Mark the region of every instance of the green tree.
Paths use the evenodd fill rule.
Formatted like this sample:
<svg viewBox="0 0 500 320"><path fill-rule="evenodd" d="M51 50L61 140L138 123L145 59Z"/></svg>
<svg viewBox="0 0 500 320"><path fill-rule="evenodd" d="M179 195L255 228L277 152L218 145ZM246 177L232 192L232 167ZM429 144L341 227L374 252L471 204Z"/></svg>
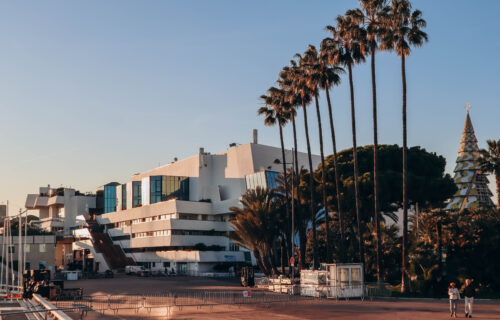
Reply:
<svg viewBox="0 0 500 320"><path fill-rule="evenodd" d="M304 118L304 124L306 139L309 168L309 172L313 172L314 170L312 163L311 146L310 147L309 130L307 116L307 105L311 100L312 93L310 88L308 85L308 74L306 73L306 69L304 65L304 60L300 54L295 54L296 58L298 59L298 63L292 60L292 83L291 87L296 97L300 97ZM311 173L309 186L310 190L310 212L312 224L313 239L316 239L316 227L314 218L316 214L315 210L314 193L314 185L313 176ZM317 246L315 244L312 251L316 253L314 256L314 261L313 265L314 269L319 268L319 262L317 254Z"/></svg>
<svg viewBox="0 0 500 320"><path fill-rule="evenodd" d="M330 51L336 53L331 57L335 60L329 62L334 65L339 63L345 65L348 71L350 92L351 110L351 121L353 145L352 149L354 164L353 168L354 176L354 185L355 197L354 197L357 226L359 256L361 263L365 264L361 225L359 200L358 183L357 143L356 132L355 108L354 93L354 89L352 73L352 68L354 64L364 61L366 50L364 30L357 24L355 20L347 16L337 16L337 27L327 26L326 29L331 32L332 36L323 40L322 44L326 51Z"/></svg>
<svg viewBox="0 0 500 320"><path fill-rule="evenodd" d="M441 210L425 210L419 217L419 237L411 242L409 258L409 273L416 277L415 283L412 287L413 291L430 296L446 296L446 284L452 281L463 284L466 278L473 278L478 290L479 296L486 297L495 297L500 289L500 281L498 277L498 271L500 267L500 258L497 254L500 250L500 211L494 208L477 210L466 210L451 213ZM411 236L415 236L417 224L413 223Z"/></svg>
<svg viewBox="0 0 500 320"><path fill-rule="evenodd" d="M239 245L253 252L259 266L267 275L278 274L277 268L274 262L276 253L274 249L274 245L278 239L280 232L279 228L282 221L280 217L281 208L281 204L278 200L277 194L271 189L258 188L248 190L242 197L240 201L242 208L234 206L229 209L236 215L231 221L231 227L234 232L230 233L228 237Z"/></svg>
<svg viewBox="0 0 500 320"><path fill-rule="evenodd" d="M261 98L266 105L258 109L258 115L265 115L265 125L272 126L278 124L280 137L283 171L285 182L287 179L286 160L283 133L283 128L289 120L291 114L289 111L291 110L290 105L287 99L286 91L273 87L268 90L268 95L262 95ZM290 219L289 202L288 204L289 194L288 185L284 185L286 219L285 223L289 226ZM286 248L290 248L289 256L291 253L291 237L289 232L290 228L286 228L283 240ZM282 259L282 272L284 272L285 263L283 263L283 260L288 261L288 259ZM282 251L282 256L284 257L283 250Z"/></svg>
<svg viewBox="0 0 500 320"><path fill-rule="evenodd" d="M367 46L369 50L371 59L371 77L372 87L373 119L373 137L374 141L373 148L373 168L374 206L373 204L375 225L377 256L376 262L377 270L377 280L382 281L382 254L381 239L379 223L378 197L377 182L377 159L378 137L377 106L377 95L375 69L375 53L378 48L380 40L383 36L385 31L384 25L388 17L388 9L386 0L360 0L361 9L349 10L346 14L356 20L359 24L363 26L366 31L366 38Z"/></svg>
<svg viewBox="0 0 500 320"><path fill-rule="evenodd" d="M321 166L320 165L321 173L320 181L322 202L325 213L324 217L325 221L325 225L329 225L329 217L326 191L325 170L325 163L321 116L318 98L319 96L320 84L325 72L325 68L328 68L322 59L315 47L310 44L304 55L304 60L302 64L306 75L306 83L309 87L311 91L311 95L314 97L315 102L318 126L319 133L318 134L319 138ZM330 232L329 228L326 228L326 244L325 242L326 259L322 261L331 262L330 247L331 243L330 238Z"/></svg>
<svg viewBox="0 0 500 320"><path fill-rule="evenodd" d="M280 71L279 76L277 82L279 86L285 93L288 99L289 104L289 108L288 113L290 117L292 123L294 147L294 158L295 162L294 164L295 170L294 174L295 180L295 185L299 185L299 177L300 177L298 161L297 133L296 126L296 109L301 106L301 95L293 91L294 66L294 62L292 62L291 66L286 66ZM300 205L297 205L295 216L302 216L305 209ZM299 267L300 269L306 263L304 254L300 254ZM298 204L302 203L301 202L300 193L296 194L298 198L297 200ZM305 253L305 246L304 248L303 247Z"/></svg>
<svg viewBox="0 0 500 320"><path fill-rule="evenodd" d="M402 115L403 137L403 214L403 233L402 256L402 278L401 291L405 292L406 288L407 242L408 214L407 209L407 176L406 172L407 166L407 96L406 75L405 60L410 54L411 46L421 47L428 38L426 33L422 30L426 25L426 21L422 18L422 14L420 10L411 11L411 3L407 0L393 0L390 8L389 19L387 19L386 30L382 42L381 49L394 50L401 59L402 87Z"/></svg>
<svg viewBox="0 0 500 320"><path fill-rule="evenodd" d="M422 209L442 208L446 200L456 192L456 187L450 175L444 173L446 162L444 158L419 147L413 147L408 150L409 167L408 165L408 173L411 182L408 187L408 198L411 205L418 203ZM397 218L396 212L402 207L401 197L402 191L402 185L398 183L402 176L402 164L400 160L401 147L394 145L379 145L378 149L379 165L379 203L382 221L387 225L386 217L396 222ZM353 168L353 150L347 149L338 153L337 166L343 192L343 210L346 214L345 218L346 224L346 239L356 234L352 226L355 221L355 212ZM365 146L358 148L357 153L358 157L360 206L364 207L373 203L373 146ZM334 171L333 156L331 155L326 158L327 192L331 195L335 194L335 185L333 177ZM364 210L365 214L360 217L362 224L374 226L374 217ZM382 275L392 277L394 273L387 268ZM371 262L367 264L367 275L371 272ZM382 233L382 252L385 246L383 232ZM352 257L347 254L347 261L352 261ZM367 252L367 256L373 257L372 252ZM370 244L369 251L376 247ZM347 248L347 253L351 252L353 248ZM387 258L387 254L383 253L382 257ZM348 239L348 243L355 245ZM335 261L340 261L337 256ZM400 272L397 268L395 272Z"/></svg>
<svg viewBox="0 0 500 320"><path fill-rule="evenodd" d="M486 173L491 173L495 175L496 182L497 200L497 205L500 209L500 139L498 140L487 140L488 148L480 150L480 155L481 169Z"/></svg>
<svg viewBox="0 0 500 320"><path fill-rule="evenodd" d="M344 235L343 234L343 218L341 206L341 192L339 186L339 178L337 174L336 162L337 156L337 149L332 107L329 90L335 85L335 86L339 85L341 81L340 74L346 71L337 64L330 64L330 61L338 61L336 56L339 52L332 50L327 50L322 43L319 57L320 79L319 85L325 92L328 106L329 120L333 151L333 158L335 170L334 176L336 187L336 207L338 216L340 237L339 241L340 247L340 251L343 252Z"/></svg>

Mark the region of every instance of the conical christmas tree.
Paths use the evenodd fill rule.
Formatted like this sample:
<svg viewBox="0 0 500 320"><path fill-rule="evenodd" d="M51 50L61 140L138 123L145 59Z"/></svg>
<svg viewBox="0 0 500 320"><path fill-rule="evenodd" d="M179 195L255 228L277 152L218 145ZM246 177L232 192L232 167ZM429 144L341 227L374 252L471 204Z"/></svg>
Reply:
<svg viewBox="0 0 500 320"><path fill-rule="evenodd" d="M480 171L479 159L479 150L469 113L469 106L468 104L466 118L457 159L456 162L454 181L458 188L458 190L453 197L445 209L461 211L465 209L472 209L492 207L493 203L491 199L492 194L488 187L488 180L484 174Z"/></svg>

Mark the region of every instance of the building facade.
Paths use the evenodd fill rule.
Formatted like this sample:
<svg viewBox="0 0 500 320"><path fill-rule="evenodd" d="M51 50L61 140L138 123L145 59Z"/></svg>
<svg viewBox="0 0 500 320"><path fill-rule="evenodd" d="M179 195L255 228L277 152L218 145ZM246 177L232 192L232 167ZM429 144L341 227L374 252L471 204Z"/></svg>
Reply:
<svg viewBox="0 0 500 320"><path fill-rule="evenodd" d="M91 194L83 194L76 190L71 188L53 188L49 187L39 187L39 194L28 194L26 200L25 207L29 210L36 210L40 220L32 223L36 224L42 229L54 233L54 234L67 236L71 235L71 230L77 223L77 216L82 215L87 219L89 215L89 210L96 208L96 196Z"/></svg>
<svg viewBox="0 0 500 320"><path fill-rule="evenodd" d="M229 208L233 206L240 206L239 200L245 192L258 186L267 187L276 187L276 179L283 166L275 163L276 158L281 160L281 149L250 142L244 145L234 146L223 152L215 154L205 152L202 147L195 156L163 166L144 173L134 175L131 180L123 184L113 183L104 186L104 213L97 217L98 224L104 226L113 243L121 247L127 256L136 262L154 270L173 269L178 273L195 273L210 272L217 263L251 263L253 258L250 252L234 244L227 236L232 230L230 220L232 214ZM307 164L307 154L298 153L299 166ZM320 161L318 156L313 156L313 163L316 168ZM292 154L288 149L286 153L287 161L291 162Z"/></svg>

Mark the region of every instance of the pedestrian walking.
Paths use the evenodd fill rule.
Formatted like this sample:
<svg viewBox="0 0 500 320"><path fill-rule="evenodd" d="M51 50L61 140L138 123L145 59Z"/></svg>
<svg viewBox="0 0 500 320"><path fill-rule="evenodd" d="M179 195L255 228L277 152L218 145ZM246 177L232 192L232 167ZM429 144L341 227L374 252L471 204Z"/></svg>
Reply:
<svg viewBox="0 0 500 320"><path fill-rule="evenodd" d="M463 291L464 299L465 313L465 317L468 318L472 318L473 306L474 301L475 289L471 279L466 279L465 284Z"/></svg>
<svg viewBox="0 0 500 320"><path fill-rule="evenodd" d="M456 317L457 308L459 299L460 299L460 294L454 282L451 282L448 289L448 293L450 302L450 317Z"/></svg>

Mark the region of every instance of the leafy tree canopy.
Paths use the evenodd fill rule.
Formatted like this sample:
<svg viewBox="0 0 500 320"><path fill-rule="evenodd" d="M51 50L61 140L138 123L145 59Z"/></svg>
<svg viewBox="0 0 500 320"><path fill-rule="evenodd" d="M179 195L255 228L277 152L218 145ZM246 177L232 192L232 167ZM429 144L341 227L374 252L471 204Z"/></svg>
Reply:
<svg viewBox="0 0 500 320"><path fill-rule="evenodd" d="M451 197L456 191L456 187L450 175L444 173L446 162L445 158L434 153L428 152L423 148L419 147L408 148L408 185L407 190L409 203L414 204L418 201L420 208L439 208L444 205L444 201ZM378 169L379 209L387 216L394 218L394 214L402 205L402 148L396 145L378 145ZM371 218L373 209L373 146L369 145L362 147L358 147L358 161L359 179L360 201L364 219ZM337 163L341 181L342 205L344 210L352 212L354 204L354 192L353 169L352 149L347 149L338 153ZM335 192L333 156L331 154L326 160L325 164L327 168L327 186L330 204L336 203ZM321 174L318 169L315 174L318 180ZM331 209L336 208L332 204Z"/></svg>

